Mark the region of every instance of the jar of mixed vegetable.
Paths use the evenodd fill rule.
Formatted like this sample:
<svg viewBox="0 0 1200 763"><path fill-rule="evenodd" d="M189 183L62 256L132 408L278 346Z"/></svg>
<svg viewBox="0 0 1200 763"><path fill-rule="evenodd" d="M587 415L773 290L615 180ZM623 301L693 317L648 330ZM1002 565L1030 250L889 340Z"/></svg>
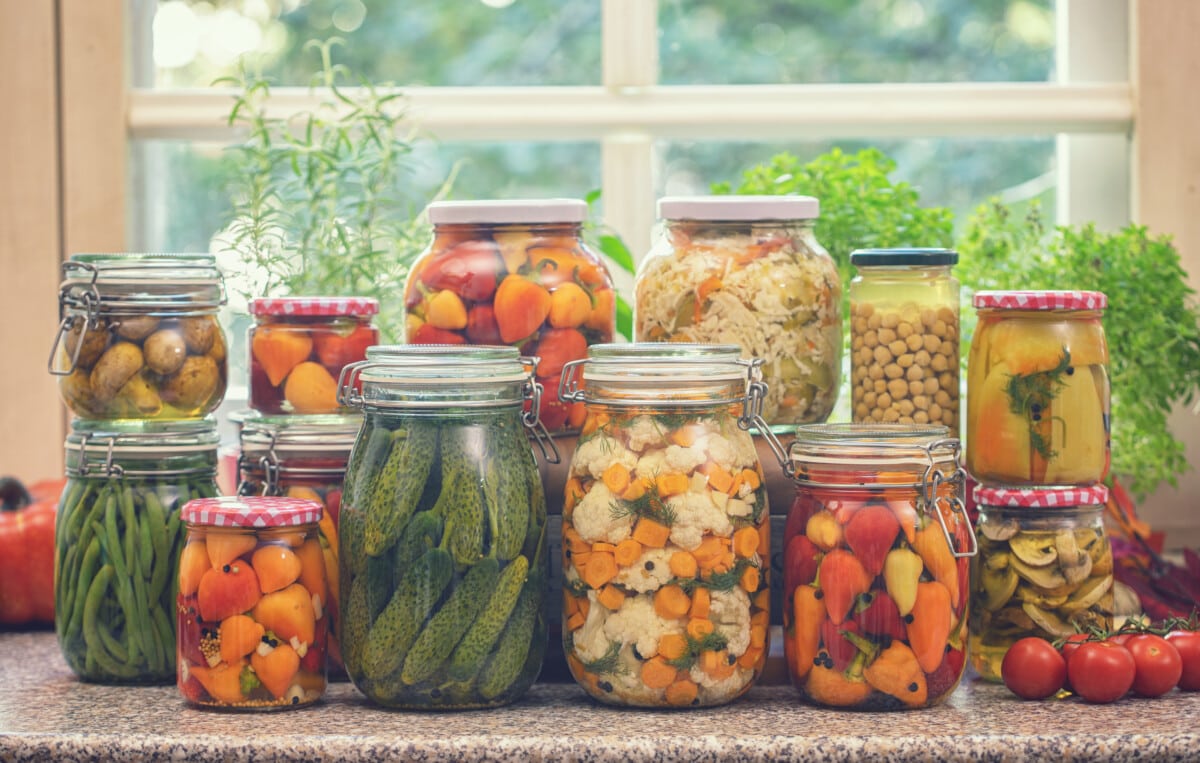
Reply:
<svg viewBox="0 0 1200 763"><path fill-rule="evenodd" d="M958 259L958 253L947 249L867 249L851 252L850 261L859 271L850 284L851 369L853 421L946 425L957 437L959 424L959 283L949 272Z"/></svg>
<svg viewBox="0 0 1200 763"><path fill-rule="evenodd" d="M758 374L761 361L742 361L737 346L636 344L593 346L587 359L566 366L560 397L568 402L584 402L588 412L570 467L563 508L564 649L573 676L591 696L607 704L650 707L688 707L722 705L745 693L761 673L767 648L769 617L769 514L762 468L747 428L766 425L759 416L765 390Z"/></svg>
<svg viewBox="0 0 1200 763"><path fill-rule="evenodd" d="M1104 480L1110 464L1110 391L1108 371L1109 354L1101 319L1108 300L1103 293L1074 291L984 291L973 296L979 317L968 360L968 391L966 467L979 482L1012 485L1090 485Z"/></svg>
<svg viewBox="0 0 1200 763"><path fill-rule="evenodd" d="M282 297L252 299L248 307L256 322L249 330L250 407L264 414L331 414L339 411L336 395L336 381L345 365L365 359L367 347L379 344L379 331L371 322L379 307L376 299L359 297Z"/></svg>
<svg viewBox="0 0 1200 763"><path fill-rule="evenodd" d="M847 424L798 427L786 469L796 481L796 496L785 527L784 590L785 653L790 674L805 701L819 706L867 710L921 708L940 703L956 688L965 667L969 581L968 557L977 551L962 499L964 475L957 465L959 443L945 427L887 424L872 425Z"/></svg>
<svg viewBox="0 0 1200 763"><path fill-rule="evenodd" d="M351 455L339 525L340 638L344 665L351 680L372 701L388 707L453 709L495 706L512 702L527 690L540 671L548 634L542 605L548 581L545 498L527 432L534 428L540 444L551 442L536 418L542 389L535 380L536 359L520 358L516 349L409 345L371 348L366 362L350 366L341 381L341 400L364 411L363 425Z"/></svg>
<svg viewBox="0 0 1200 763"><path fill-rule="evenodd" d="M238 494L245 496L281 496L315 501L322 505L323 511L318 527L318 539L326 564L329 593L324 607L330 612L328 653L331 671L341 674L341 660L336 635L338 600L337 524L342 500L346 467L362 419L357 416L281 416L269 417L250 414L239 417L240 429L239 483Z"/></svg>
<svg viewBox="0 0 1200 763"><path fill-rule="evenodd" d="M976 487L975 498L980 510L976 531L981 549L973 563L970 617L970 651L972 667L985 679L1000 682L1002 661L1009 647L1019 639L1033 635L1051 641L1094 627L1109 631L1113 623L1113 557L1101 516L1109 492L1104 485L1077 488L1012 488Z"/></svg>
<svg viewBox="0 0 1200 763"><path fill-rule="evenodd" d="M275 497L223 497L192 500L180 510L188 532L179 566L178 593L178 688L189 702L199 706L232 709L257 710L312 704L324 694L327 623L331 615L325 604L328 598L325 563L317 531L323 508L315 501Z"/></svg>
<svg viewBox="0 0 1200 763"><path fill-rule="evenodd" d="M51 373L59 376L59 392L70 410L81 419L176 419L202 417L216 409L224 396L227 374L226 340L215 313L226 302L222 278L213 256L182 254L80 254L63 264L63 280L59 294L61 321L49 361Z"/></svg>
<svg viewBox="0 0 1200 763"><path fill-rule="evenodd" d="M106 683L167 683L175 678L176 593L174 580L185 536L178 509L191 498L216 496L215 470L219 438L213 421L202 420L171 422L75 422L65 444L67 482L56 518L56 631L63 656L71 670L85 680Z"/></svg>
<svg viewBox="0 0 1200 763"><path fill-rule="evenodd" d="M639 267L636 283L635 337L638 342L687 342L737 344L745 357L761 359L768 390L763 413L769 425L788 425L824 421L832 410L839 391L842 353L841 284L834 262L813 236L813 225L818 215L818 201L811 197L721 196L717 197L670 197L659 200L658 215L663 221L661 237Z"/></svg>
<svg viewBox="0 0 1200 763"><path fill-rule="evenodd" d="M406 287L407 341L411 344L513 345L525 356L539 356L538 381L548 390L556 389L564 363L585 357L588 345L613 340L616 300L609 274L598 256L581 239L581 228L587 214L587 205L581 200L551 199L546 200L434 202L426 209L434 230L434 240L411 268ZM550 395L543 397L539 414L543 425L552 432L581 426L583 415L582 406L568 407Z"/></svg>

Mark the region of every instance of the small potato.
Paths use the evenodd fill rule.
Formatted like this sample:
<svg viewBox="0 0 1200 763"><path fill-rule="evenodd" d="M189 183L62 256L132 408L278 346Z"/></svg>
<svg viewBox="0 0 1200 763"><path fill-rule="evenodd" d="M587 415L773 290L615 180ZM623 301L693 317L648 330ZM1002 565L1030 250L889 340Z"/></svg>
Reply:
<svg viewBox="0 0 1200 763"><path fill-rule="evenodd" d="M78 319L64 338L63 348L66 353L62 368L68 367L75 352L82 332L83 337L76 368L90 369L104 351L108 345L110 335L106 325L101 321L96 327L85 330L86 320Z"/></svg>
<svg viewBox="0 0 1200 763"><path fill-rule="evenodd" d="M143 346L146 365L152 370L165 376L177 372L182 366L187 356L187 348L183 337L178 331L171 329L161 329L150 335L146 340Z"/></svg>
<svg viewBox="0 0 1200 763"><path fill-rule="evenodd" d="M140 347L130 342L118 342L107 349L96 363L91 372L90 381L93 396L100 403L109 403L126 382L142 369L144 357Z"/></svg>
<svg viewBox="0 0 1200 763"><path fill-rule="evenodd" d="M200 355L207 354L213 345L218 328L213 318L208 316L200 316L181 319L180 325L189 352Z"/></svg>
<svg viewBox="0 0 1200 763"><path fill-rule="evenodd" d="M213 342L208 354L218 365L222 365L226 361L227 355L227 347L222 330L217 330L214 335Z"/></svg>
<svg viewBox="0 0 1200 763"><path fill-rule="evenodd" d="M69 375L61 377L59 382L61 395L75 413L92 416L99 416L104 413L102 405L97 404L92 391L89 371L78 368Z"/></svg>
<svg viewBox="0 0 1200 763"><path fill-rule="evenodd" d="M142 374L136 374L122 387L112 401L112 407L120 415L131 418L144 418L157 416L162 411L162 401L156 389L146 380Z"/></svg>
<svg viewBox="0 0 1200 763"><path fill-rule="evenodd" d="M218 365L212 358L206 355L188 356L178 372L164 380L160 390L162 400L182 410L191 411L202 407L217 393L221 380Z"/></svg>
<svg viewBox="0 0 1200 763"><path fill-rule="evenodd" d="M139 342L156 330L159 323L159 318L151 316L132 316L119 319L116 325L116 331L119 337L136 342Z"/></svg>

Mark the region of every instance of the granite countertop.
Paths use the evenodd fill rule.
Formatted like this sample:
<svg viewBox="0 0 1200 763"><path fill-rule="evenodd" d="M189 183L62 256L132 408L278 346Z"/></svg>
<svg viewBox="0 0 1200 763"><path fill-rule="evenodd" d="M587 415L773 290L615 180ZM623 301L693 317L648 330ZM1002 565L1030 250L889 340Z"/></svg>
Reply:
<svg viewBox="0 0 1200 763"><path fill-rule="evenodd" d="M371 706L349 683L332 683L322 703L297 711L254 714L203 711L187 707L174 687L112 687L80 683L62 661L52 632L0 632L0 761L113 758L145 760L219 759L224 760L408 759L420 761L507 760L621 761L632 760L909 760L1195 760L1200 754L1200 695L1175 692L1155 700L1127 699L1109 706L1088 706L1076 699L1035 703L1019 702L1002 687L966 679L947 704L927 710L890 713L837 712L803 706L789 686L757 686L741 700L723 708L692 711L617 710L597 705L573 684L538 683L520 703L499 710L431 713L388 711Z"/></svg>

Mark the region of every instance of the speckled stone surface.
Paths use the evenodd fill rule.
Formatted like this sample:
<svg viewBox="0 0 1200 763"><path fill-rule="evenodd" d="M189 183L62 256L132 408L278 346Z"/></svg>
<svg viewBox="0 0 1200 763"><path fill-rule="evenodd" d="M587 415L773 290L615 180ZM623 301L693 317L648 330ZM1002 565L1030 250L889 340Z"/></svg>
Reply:
<svg viewBox="0 0 1200 763"><path fill-rule="evenodd" d="M1088 706L1075 699L1028 704L1015 699L1002 687L966 681L945 705L928 710L893 713L839 713L800 705L789 686L759 686L735 704L714 710L666 712L607 709L592 702L574 684L539 684L519 703L506 709L457 713L413 713L375 709L347 683L332 684L323 703L298 711L239 715L189 709L173 687L106 687L78 682L61 659L52 632L0 634L0 759L12 761L110 759L158 761L196 759L243 761L338 759L356 761L393 760L435 761L480 760L628 761L927 760L1015 761L1020 760L1200 760L1200 694L1172 694L1156 700L1128 699L1110 706Z"/></svg>

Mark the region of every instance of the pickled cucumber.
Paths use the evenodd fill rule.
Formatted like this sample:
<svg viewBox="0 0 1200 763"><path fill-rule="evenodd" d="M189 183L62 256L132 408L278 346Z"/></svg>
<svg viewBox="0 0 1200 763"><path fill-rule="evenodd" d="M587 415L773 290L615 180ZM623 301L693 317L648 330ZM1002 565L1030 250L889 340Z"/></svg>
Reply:
<svg viewBox="0 0 1200 763"><path fill-rule="evenodd" d="M522 590L511 617L506 625L493 655L479 676L478 690L481 696L489 700L496 698L513 684L521 674L529 652L534 647L533 636L542 598L540 588L540 578L530 578Z"/></svg>
<svg viewBox="0 0 1200 763"><path fill-rule="evenodd" d="M386 608L371 627L363 656L362 672L368 679L380 682L390 680L393 673L399 670L420 629L441 596L453 574L453 561L444 550L435 548L420 557L402 579Z"/></svg>
<svg viewBox="0 0 1200 763"><path fill-rule="evenodd" d="M364 503L366 523L364 538L364 549L370 556L381 556L395 543L416 507L433 462L437 431L433 426L413 421L406 429L397 430L391 450L381 471L374 477L364 470L356 480L370 481L370 492ZM361 493L368 486L364 483L356 492Z"/></svg>
<svg viewBox="0 0 1200 763"><path fill-rule="evenodd" d="M447 671L452 679L463 681L475 675L507 622L517 602L518 597L528 577L529 563L527 557L519 556L504 568L486 605L452 653Z"/></svg>
<svg viewBox="0 0 1200 763"><path fill-rule="evenodd" d="M401 676L404 683L410 685L423 681L435 673L454 649L466 631L474 623L496 587L499 566L495 558L488 557L472 567L444 604L432 617L406 656Z"/></svg>
<svg viewBox="0 0 1200 763"><path fill-rule="evenodd" d="M393 585L398 585L404 574L412 563L428 550L438 545L442 534L442 518L430 511L423 511L416 514L406 527L391 556L391 573L393 577Z"/></svg>

